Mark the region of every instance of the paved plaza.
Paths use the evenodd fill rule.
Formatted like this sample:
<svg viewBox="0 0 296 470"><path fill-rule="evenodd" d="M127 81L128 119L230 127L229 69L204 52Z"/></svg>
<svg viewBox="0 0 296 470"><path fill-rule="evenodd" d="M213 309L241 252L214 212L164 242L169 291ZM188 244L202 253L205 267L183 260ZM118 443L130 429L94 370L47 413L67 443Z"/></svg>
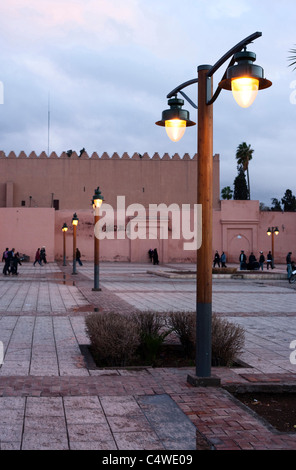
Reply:
<svg viewBox="0 0 296 470"><path fill-rule="evenodd" d="M4 359L0 369L0 450L48 450L142 450L189 451L206 448L221 450L262 449L296 449L296 434L280 433L237 402L227 389L231 386L294 386L296 377L296 365L290 364L291 342L296 339L296 286L290 285L286 279L272 278L235 279L213 278L213 312L245 329L245 346L239 358L246 367L228 368L213 368L213 374L221 379L221 387L192 387L187 380L188 373L194 374L194 368L148 368L139 370L89 368L79 346L90 343L85 331L85 317L95 311L194 311L196 302L196 279L188 277L166 277L162 274L196 268L192 265L175 265L155 266L148 264L100 263L100 292L93 291L93 264L87 262L77 268L78 275L72 275L72 266L55 263L34 267L32 263L23 263L17 276L3 276L1 267L0 290L0 340L4 346ZM272 274L285 273L285 266L279 266Z"/></svg>

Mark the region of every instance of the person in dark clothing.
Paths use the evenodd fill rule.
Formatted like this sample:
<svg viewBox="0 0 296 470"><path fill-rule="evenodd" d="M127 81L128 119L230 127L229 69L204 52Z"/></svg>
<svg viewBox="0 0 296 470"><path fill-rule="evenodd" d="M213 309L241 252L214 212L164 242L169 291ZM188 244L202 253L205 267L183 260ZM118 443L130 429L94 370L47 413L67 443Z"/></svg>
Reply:
<svg viewBox="0 0 296 470"><path fill-rule="evenodd" d="M19 253L17 252L13 257L11 261L11 274L14 275L18 275L17 268L18 270L18 265L22 265L22 262L21 264Z"/></svg>
<svg viewBox="0 0 296 470"><path fill-rule="evenodd" d="M83 265L80 258L81 258L81 254L79 249L77 247L76 249L76 260L79 264L81 266Z"/></svg>
<svg viewBox="0 0 296 470"><path fill-rule="evenodd" d="M45 247L43 246L40 251L40 260L42 264L42 261L45 265L47 263L46 254Z"/></svg>
<svg viewBox="0 0 296 470"><path fill-rule="evenodd" d="M148 251L148 255L151 262L153 261L153 250L150 248Z"/></svg>
<svg viewBox="0 0 296 470"><path fill-rule="evenodd" d="M156 263L157 265L159 264L158 253L156 247L153 252L153 262L154 266Z"/></svg>
<svg viewBox="0 0 296 470"><path fill-rule="evenodd" d="M240 266L240 270L246 269L246 264L247 258L243 250L241 250L241 253L239 257Z"/></svg>
<svg viewBox="0 0 296 470"><path fill-rule="evenodd" d="M215 267L217 263L219 268L220 266L220 257L218 251L216 250L214 257L213 264L214 262L213 267Z"/></svg>
<svg viewBox="0 0 296 470"><path fill-rule="evenodd" d="M269 253L267 255L267 269L268 271L270 266L272 270L273 268L273 259L271 251L269 251Z"/></svg>
<svg viewBox="0 0 296 470"><path fill-rule="evenodd" d="M226 253L225 255L224 250L221 255L221 261L222 267L226 267L224 268L228 267L226 265Z"/></svg>
<svg viewBox="0 0 296 470"><path fill-rule="evenodd" d="M3 253L2 258L2 262L4 262L3 273L5 276L9 272L10 262L8 259L8 254L9 248L6 248L4 252Z"/></svg>
<svg viewBox="0 0 296 470"><path fill-rule="evenodd" d="M41 265L40 254L40 248L38 248L35 255L35 260L33 264L35 267L35 264L38 262L41 266L42 264Z"/></svg>
<svg viewBox="0 0 296 470"><path fill-rule="evenodd" d="M288 252L287 256L286 256L287 272L288 280L291 276L292 272L292 261L291 256L292 252Z"/></svg>
<svg viewBox="0 0 296 470"><path fill-rule="evenodd" d="M262 251L260 251L259 264L260 267L263 272L264 261L265 263L265 257Z"/></svg>

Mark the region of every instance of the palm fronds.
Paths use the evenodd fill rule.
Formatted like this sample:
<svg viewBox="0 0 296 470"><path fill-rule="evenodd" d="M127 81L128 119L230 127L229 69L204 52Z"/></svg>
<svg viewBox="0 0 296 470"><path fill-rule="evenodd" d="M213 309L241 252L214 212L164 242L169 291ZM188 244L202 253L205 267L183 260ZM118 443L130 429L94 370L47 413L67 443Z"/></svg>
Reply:
<svg viewBox="0 0 296 470"><path fill-rule="evenodd" d="M293 71L296 69L296 50L295 48L288 51L290 52L288 53L293 54L288 57L288 61L292 62L288 65L290 66L294 66Z"/></svg>

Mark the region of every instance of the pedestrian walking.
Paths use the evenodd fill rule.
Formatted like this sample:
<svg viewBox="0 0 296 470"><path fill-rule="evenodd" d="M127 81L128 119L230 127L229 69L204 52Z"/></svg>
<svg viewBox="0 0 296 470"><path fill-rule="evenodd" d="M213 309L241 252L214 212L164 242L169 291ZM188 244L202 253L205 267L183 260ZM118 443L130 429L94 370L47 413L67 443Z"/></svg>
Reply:
<svg viewBox="0 0 296 470"><path fill-rule="evenodd" d="M227 267L226 264L226 253L225 255L224 250L221 255L221 264L222 268L225 267L225 268Z"/></svg>
<svg viewBox="0 0 296 470"><path fill-rule="evenodd" d="M79 249L77 247L76 250L76 260L79 264L81 266L84 264L82 263L80 257L81 259L81 254Z"/></svg>
<svg viewBox="0 0 296 470"><path fill-rule="evenodd" d="M41 260L40 257L40 248L38 248L35 254L35 260L33 264L35 266L38 261L38 264L42 266Z"/></svg>
<svg viewBox="0 0 296 470"><path fill-rule="evenodd" d="M218 264L219 269L220 267L220 256L218 252L218 250L216 250L214 257L213 263L213 267L217 266L215 265Z"/></svg>
<svg viewBox="0 0 296 470"><path fill-rule="evenodd" d="M42 264L42 261L45 265L47 262L46 255L45 246L43 246L40 251L40 260Z"/></svg>
<svg viewBox="0 0 296 470"><path fill-rule="evenodd" d="M260 251L259 264L261 270L263 271L264 264L265 260L265 257L262 251Z"/></svg>
<svg viewBox="0 0 296 470"><path fill-rule="evenodd" d="M11 274L14 275L18 275L18 265L22 265L22 264L20 260L20 256L18 251L12 258L11 261Z"/></svg>

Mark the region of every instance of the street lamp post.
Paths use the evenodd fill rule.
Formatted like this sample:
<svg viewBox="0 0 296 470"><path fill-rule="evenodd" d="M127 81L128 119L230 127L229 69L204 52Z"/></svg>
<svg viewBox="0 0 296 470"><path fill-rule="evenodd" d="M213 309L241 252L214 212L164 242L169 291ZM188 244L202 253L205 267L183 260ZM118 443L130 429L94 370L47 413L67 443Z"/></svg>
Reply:
<svg viewBox="0 0 296 470"><path fill-rule="evenodd" d="M93 291L100 291L99 274L99 211L104 199L98 186L92 199L92 203L94 211L94 284Z"/></svg>
<svg viewBox="0 0 296 470"><path fill-rule="evenodd" d="M62 227L63 235L63 266L66 266L66 233L68 229L68 227L66 223L64 223Z"/></svg>
<svg viewBox="0 0 296 470"><path fill-rule="evenodd" d="M76 213L75 212L72 219L73 233L73 270L72 274L77 274L76 265L76 235L77 227L79 220Z"/></svg>
<svg viewBox="0 0 296 470"><path fill-rule="evenodd" d="M247 37L231 49L218 60L214 66L202 65L198 67L198 77L183 83L170 92L167 96L170 109L163 111L161 121L156 122L157 125L165 127L168 135L174 141L178 141L183 135L186 128L196 124L189 119L189 112L182 109L184 101L176 96L179 92L198 112L198 143L197 147L198 161L197 179L198 183L197 203L201 205L202 213L202 243L197 252L196 312L196 377L188 376L188 381L194 385L214 385L220 382L211 376L211 334L212 312L212 215L213 179L213 104L219 95L222 89L232 90L235 99L241 107L248 107L253 102L258 90L270 87L272 82L265 79L263 70L260 66L252 64L256 58L255 54L246 50L247 45L262 35L259 31ZM213 93L213 75L229 58L232 58L214 94ZM182 90L186 87L198 82L198 104L197 107Z"/></svg>
<svg viewBox="0 0 296 470"><path fill-rule="evenodd" d="M274 267L274 234L277 235L279 234L279 230L278 227L269 227L267 231L267 235L270 236L271 236L272 244L272 251L271 249L272 255L272 267Z"/></svg>

